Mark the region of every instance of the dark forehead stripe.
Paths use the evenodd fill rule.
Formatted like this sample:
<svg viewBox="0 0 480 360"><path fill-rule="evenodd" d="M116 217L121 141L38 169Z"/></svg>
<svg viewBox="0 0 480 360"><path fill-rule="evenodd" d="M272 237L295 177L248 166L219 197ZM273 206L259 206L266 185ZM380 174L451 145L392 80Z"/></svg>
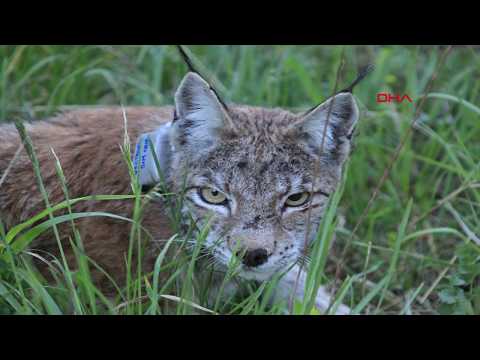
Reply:
<svg viewBox="0 0 480 360"><path fill-rule="evenodd" d="M237 167L240 169L244 169L247 165L247 162L245 161L241 161L237 163Z"/></svg>
<svg viewBox="0 0 480 360"><path fill-rule="evenodd" d="M265 175L268 170L273 171L272 166L274 165L275 161L275 159L271 159L270 161L263 162L261 166L259 171L259 175Z"/></svg>

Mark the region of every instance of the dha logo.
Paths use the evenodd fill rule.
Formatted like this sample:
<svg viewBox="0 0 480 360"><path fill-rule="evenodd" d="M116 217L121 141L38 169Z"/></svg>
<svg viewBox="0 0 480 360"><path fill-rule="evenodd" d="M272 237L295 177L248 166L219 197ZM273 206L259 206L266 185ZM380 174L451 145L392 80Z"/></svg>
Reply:
<svg viewBox="0 0 480 360"><path fill-rule="evenodd" d="M406 100L411 103L413 102L411 98L406 94L402 96L398 95L394 95L387 93L378 93L376 97L377 104L378 103L390 103L393 101L398 103L402 103L405 99Z"/></svg>

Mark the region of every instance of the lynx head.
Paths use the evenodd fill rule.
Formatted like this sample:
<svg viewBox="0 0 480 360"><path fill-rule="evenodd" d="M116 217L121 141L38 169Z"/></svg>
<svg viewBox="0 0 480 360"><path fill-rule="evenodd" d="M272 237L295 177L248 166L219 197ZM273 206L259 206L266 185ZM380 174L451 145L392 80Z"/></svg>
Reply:
<svg viewBox="0 0 480 360"><path fill-rule="evenodd" d="M240 275L248 279L266 280L276 272L297 261L304 247L308 207L311 208L311 229L308 241L313 239L328 200L340 180L342 165L349 153L351 135L358 117L358 108L351 93L340 93L306 113L295 114L285 110L243 106L225 106L205 80L195 73L188 73L177 90L175 97L176 115L169 134L172 147L171 164L168 176L172 187L177 191L186 185L185 212L189 211L200 227L210 219L211 226L206 242L217 262L226 265L233 256L239 256L242 261ZM317 160L319 172L314 174Z"/></svg>

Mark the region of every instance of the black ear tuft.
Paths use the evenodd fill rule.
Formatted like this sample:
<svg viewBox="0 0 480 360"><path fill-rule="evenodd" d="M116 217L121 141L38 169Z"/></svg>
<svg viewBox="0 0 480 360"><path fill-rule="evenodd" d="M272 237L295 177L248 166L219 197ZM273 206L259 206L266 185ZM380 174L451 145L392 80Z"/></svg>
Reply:
<svg viewBox="0 0 480 360"><path fill-rule="evenodd" d="M192 60L182 45L177 45L177 48L182 58L186 64L189 70L189 72L197 74L197 75L203 79L209 79L205 75L200 72L194 65ZM223 106L224 110L228 112L228 107L226 104L219 95L216 89L211 85L211 81L206 81L210 89L215 95L222 106Z"/></svg>
<svg viewBox="0 0 480 360"><path fill-rule="evenodd" d="M370 73L375 69L375 65L374 64L370 64L366 66L365 66L359 73L357 77L353 82L351 85L344 89L339 92L340 93L346 92L351 93L353 92L353 88L361 81Z"/></svg>

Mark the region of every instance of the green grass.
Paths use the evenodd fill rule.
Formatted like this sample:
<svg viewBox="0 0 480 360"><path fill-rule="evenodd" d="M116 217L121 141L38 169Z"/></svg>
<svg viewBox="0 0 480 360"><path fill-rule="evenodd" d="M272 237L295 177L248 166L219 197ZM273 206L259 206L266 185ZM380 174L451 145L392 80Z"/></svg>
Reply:
<svg viewBox="0 0 480 360"><path fill-rule="evenodd" d="M297 314L314 313L311 300L319 284L335 285L337 302L332 305L332 310L341 302L350 305L356 314L480 314L480 166L480 54L468 47L453 48L441 66L429 94L424 93L445 48L433 46L190 46L197 64L212 77L219 91L231 102L305 110L325 99L333 91L340 60L344 60L338 88L346 87L354 78L359 67L373 61L377 69L354 89L362 114L355 139L355 146L342 187L334 198L313 247L305 302L294 304L292 311ZM73 220L85 216L115 216L107 213L73 213L72 204L90 199L70 199L60 162L56 162L57 173L63 185L65 202L52 205L44 192L45 212L8 230L0 221L0 313L29 314L98 314L221 313L250 314L285 313L286 304L267 306L269 296L275 286L275 279L257 289L247 283L243 284L251 296L242 299L218 300L213 307L206 307L208 284L197 283L194 262L202 253L199 245L209 229L201 229L193 252L186 252L184 238L172 237L159 255L152 274L143 274L138 263L144 237L139 219L147 197L143 196L132 172L128 141L121 148L131 171L132 194L105 194L96 200L131 199L136 204L131 218L122 220L133 222L127 259L129 271L126 288L118 288L116 298L107 298L91 283L90 272L96 265L83 254L82 242ZM17 119L32 120L47 117L63 107L108 105L172 105L174 91L187 70L175 48L167 46L1 46L0 51L0 119L13 121ZM60 251L60 259L49 260L54 282L49 284L33 267L27 245L44 231L53 229L53 235L58 239L55 228L60 222L70 222L74 234L69 245L74 248L79 268L73 272ZM352 233L384 171L407 132L421 98L427 95L414 130L408 137L386 180L356 232ZM416 103L380 104L375 102L377 92L408 94ZM337 240L329 251L329 247L339 207L347 219L345 226L337 231ZM40 188L42 182L34 154L29 152ZM175 223L179 215L178 209L171 209L170 216ZM166 284L157 281L164 272L170 275ZM173 251L179 254L173 261L166 253ZM233 263L227 276L234 276L235 267ZM68 210L62 215L55 215L59 210ZM28 150L29 139L23 136Z"/></svg>

